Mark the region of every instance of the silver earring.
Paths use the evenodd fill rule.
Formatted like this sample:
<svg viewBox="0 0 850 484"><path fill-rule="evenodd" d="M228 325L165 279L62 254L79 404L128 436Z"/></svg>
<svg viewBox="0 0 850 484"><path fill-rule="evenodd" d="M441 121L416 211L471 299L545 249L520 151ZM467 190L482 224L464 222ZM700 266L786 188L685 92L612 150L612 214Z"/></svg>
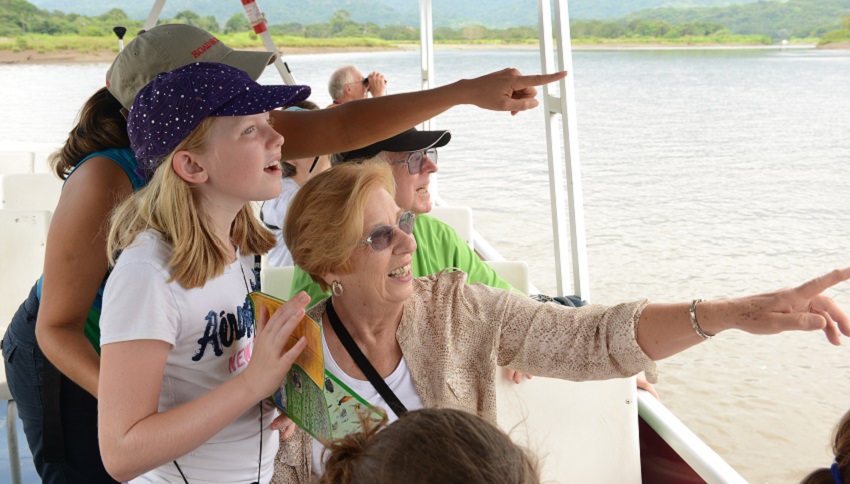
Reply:
<svg viewBox="0 0 850 484"><path fill-rule="evenodd" d="M341 297L344 293L344 289L342 285L339 281L334 280L331 285L331 290L333 295L337 297Z"/></svg>

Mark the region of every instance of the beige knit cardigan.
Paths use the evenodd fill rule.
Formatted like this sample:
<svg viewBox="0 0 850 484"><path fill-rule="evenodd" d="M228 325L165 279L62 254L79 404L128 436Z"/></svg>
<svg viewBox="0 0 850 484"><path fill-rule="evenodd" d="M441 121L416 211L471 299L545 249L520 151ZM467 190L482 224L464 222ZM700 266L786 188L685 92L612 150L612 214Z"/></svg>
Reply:
<svg viewBox="0 0 850 484"><path fill-rule="evenodd" d="M647 301L631 302L610 307L595 305L571 308L551 303L540 303L523 295L479 284L466 285L466 274L462 272L445 272L413 280L413 294L405 303L402 317L396 335L416 389L425 407L446 407L464 409L496 423L496 404L495 381L498 366L504 366L534 375L580 381L627 377L645 370L650 381L656 381L655 363L641 350L635 339L637 322ZM311 475L311 436L298 428L294 436L282 442L275 463L274 483L307 483L316 478ZM325 305L323 300L307 313L317 321L322 321Z"/></svg>

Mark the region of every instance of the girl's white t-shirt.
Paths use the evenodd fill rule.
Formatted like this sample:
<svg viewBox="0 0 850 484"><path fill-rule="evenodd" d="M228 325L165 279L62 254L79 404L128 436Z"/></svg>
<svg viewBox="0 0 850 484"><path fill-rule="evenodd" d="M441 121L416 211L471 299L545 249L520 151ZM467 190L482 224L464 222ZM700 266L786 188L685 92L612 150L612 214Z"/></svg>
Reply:
<svg viewBox="0 0 850 484"><path fill-rule="evenodd" d="M389 422L397 420L397 416L368 380L355 379L342 371L333 358L328 348L325 338L323 336L323 351L325 368L333 374L371 405L384 409L387 414ZM417 392L404 357L403 356L398 366L384 381L409 411L423 408L424 406ZM324 460L322 456L324 446L317 440L313 439L312 448L312 472L317 475L322 475L324 467Z"/></svg>
<svg viewBox="0 0 850 484"><path fill-rule="evenodd" d="M162 340L171 345L162 380L158 410L164 412L200 397L243 371L250 360L254 337L253 313L246 294L257 286L252 270L253 257L237 255L236 261L225 268L224 274L209 281L201 288L185 289L175 281L167 282L172 275L167 267L171 249L154 230L137 235L135 241L119 257L106 285L100 322L102 347L117 342L146 339ZM277 413L271 403L257 403L201 446L177 460L188 481L194 483L208 482L247 483L256 482L260 463L260 441L262 436L261 483L270 481L279 444L279 433L268 428ZM174 463L170 462L140 477L132 482L184 482Z"/></svg>

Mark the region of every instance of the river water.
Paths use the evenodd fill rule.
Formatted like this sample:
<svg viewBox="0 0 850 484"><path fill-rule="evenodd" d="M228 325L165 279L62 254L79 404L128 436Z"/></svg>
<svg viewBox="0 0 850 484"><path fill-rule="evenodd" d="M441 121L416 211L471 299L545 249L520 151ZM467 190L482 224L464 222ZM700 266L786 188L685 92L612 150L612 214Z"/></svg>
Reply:
<svg viewBox="0 0 850 484"><path fill-rule="evenodd" d="M736 49L706 50L575 51L574 68L588 254L592 302L610 303L644 297L661 302L740 295L785 287L850 263L850 51ZM828 466L830 431L850 405L850 349L829 346L822 334L787 334L765 338L730 332L659 364L661 400L750 482L794 482L817 466ZM441 151L439 193L452 204L473 206L476 228L509 259L529 261L534 283L545 292L555 293L543 116L541 109L513 117L463 106L436 118L437 127L452 130L453 142ZM0 148L36 146L41 156L62 141L83 101L102 84L107 64L84 65L0 65L0 103ZM381 52L291 56L287 59L298 81L315 87L312 99L324 107L330 101L324 85L332 69L350 63L386 74L390 93L418 89L418 52ZM437 85L510 66L537 73L540 58L534 50L438 50L435 55ZM829 293L850 311L850 282ZM266 83L280 82L271 69L263 76Z"/></svg>

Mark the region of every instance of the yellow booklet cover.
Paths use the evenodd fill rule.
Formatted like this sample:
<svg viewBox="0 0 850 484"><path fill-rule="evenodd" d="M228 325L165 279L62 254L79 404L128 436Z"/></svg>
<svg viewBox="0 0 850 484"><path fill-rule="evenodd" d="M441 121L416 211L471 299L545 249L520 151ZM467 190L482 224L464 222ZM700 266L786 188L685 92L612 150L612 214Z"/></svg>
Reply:
<svg viewBox="0 0 850 484"><path fill-rule="evenodd" d="M319 386L323 386L324 367L322 341L321 327L316 321L305 315L300 323L290 336L285 346L287 351L298 342L302 336L307 338L307 345L304 350L295 361L312 380ZM252 304L256 321L259 315L259 307L266 307L269 317L286 302L262 292L255 291L249 294Z"/></svg>

